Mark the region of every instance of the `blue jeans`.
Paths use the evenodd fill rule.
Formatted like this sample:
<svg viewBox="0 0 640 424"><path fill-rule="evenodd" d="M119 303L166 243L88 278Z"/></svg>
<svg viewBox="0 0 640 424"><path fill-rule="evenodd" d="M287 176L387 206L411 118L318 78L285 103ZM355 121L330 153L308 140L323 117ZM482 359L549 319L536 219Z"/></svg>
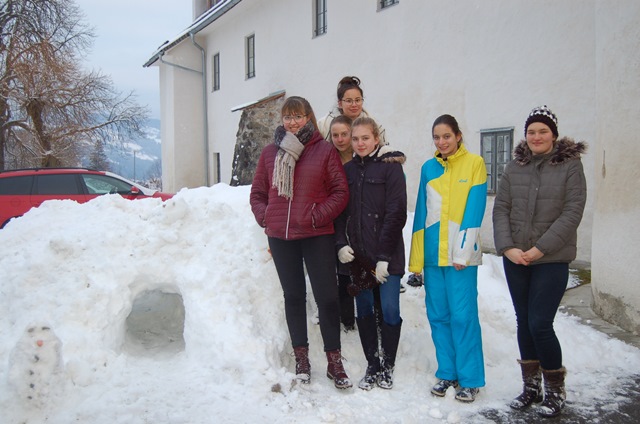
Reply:
<svg viewBox="0 0 640 424"><path fill-rule="evenodd" d="M435 375L438 379L457 380L462 387L478 388L485 385L484 363L482 345L481 330L478 313L477 296L477 266L468 266L458 272L453 266L438 267L434 266L429 266L424 268L424 281L426 296L425 302L433 340L436 350L438 368Z"/></svg>
<svg viewBox="0 0 640 424"><path fill-rule="evenodd" d="M516 315L518 344L522 360L539 360L543 369L554 370L562 368L562 351L553 327L554 319L568 283L568 263L550 263L526 266L513 264L508 258L504 257L503 262L508 285Z"/></svg>
<svg viewBox="0 0 640 424"><path fill-rule="evenodd" d="M383 318L384 322L390 326L394 326L399 325L402 321L400 314L400 285L401 275L388 275L386 283L379 285L380 298ZM357 317L362 318L374 314L374 295L372 289L360 291L356 297Z"/></svg>

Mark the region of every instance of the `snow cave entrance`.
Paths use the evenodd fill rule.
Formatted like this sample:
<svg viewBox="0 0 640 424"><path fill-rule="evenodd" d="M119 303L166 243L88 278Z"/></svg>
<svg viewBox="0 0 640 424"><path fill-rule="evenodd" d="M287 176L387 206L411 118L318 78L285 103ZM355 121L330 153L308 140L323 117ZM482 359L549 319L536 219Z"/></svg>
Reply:
<svg viewBox="0 0 640 424"><path fill-rule="evenodd" d="M184 331L185 310L182 295L174 293L168 293L158 289L141 291L133 301L132 309L125 322L126 329L123 350L133 355L144 356L171 355L185 350Z"/></svg>

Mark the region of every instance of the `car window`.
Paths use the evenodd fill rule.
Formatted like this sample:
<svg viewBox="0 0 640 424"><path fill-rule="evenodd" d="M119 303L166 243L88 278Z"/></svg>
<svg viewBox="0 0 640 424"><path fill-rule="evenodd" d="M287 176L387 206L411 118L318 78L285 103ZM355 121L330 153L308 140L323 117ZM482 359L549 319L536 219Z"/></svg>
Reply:
<svg viewBox="0 0 640 424"><path fill-rule="evenodd" d="M0 178L0 195L29 195L31 191L31 188L33 180L33 176L20 176L18 177L14 177Z"/></svg>
<svg viewBox="0 0 640 424"><path fill-rule="evenodd" d="M132 185L126 182L106 175L88 174L81 174L82 178L87 188L89 194L129 194L131 191Z"/></svg>
<svg viewBox="0 0 640 424"><path fill-rule="evenodd" d="M36 179L36 184L33 195L53 195L58 194L75 195L79 195L83 194L75 174L53 174L49 175L38 175Z"/></svg>

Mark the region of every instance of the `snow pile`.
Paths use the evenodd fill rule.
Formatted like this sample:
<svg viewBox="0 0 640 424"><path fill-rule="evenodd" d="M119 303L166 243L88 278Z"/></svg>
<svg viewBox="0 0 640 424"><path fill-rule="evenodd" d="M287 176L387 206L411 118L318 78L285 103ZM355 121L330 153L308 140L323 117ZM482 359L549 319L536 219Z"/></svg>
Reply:
<svg viewBox="0 0 640 424"><path fill-rule="evenodd" d="M423 288L409 288L401 297L404 323L396 369L396 385L392 391L336 390L324 374L326 365L318 326L309 324L312 383L305 387L292 384L294 363L284 317L282 293L262 229L256 225L248 204L249 187L218 186L183 191L165 204L156 199L130 201L107 195L80 206L72 201L50 201L0 230L0 408L3 422L180 423L239 422L368 422L371 416L380 422L466 422L488 408L507 411L506 403L520 390L514 317L499 258L487 254L479 273L479 299L488 385L473 405L462 405L450 395L443 399L432 398L427 391L435 381L435 354L425 313ZM605 399L632 371L640 368L639 350L581 325L576 318L560 313L556 324L565 352L568 396L576 408L588 409L594 400ZM354 383L364 374L365 364L357 332L342 333L344 364ZM409 241L411 216L404 234ZM309 302L309 319L313 312L313 302Z"/></svg>

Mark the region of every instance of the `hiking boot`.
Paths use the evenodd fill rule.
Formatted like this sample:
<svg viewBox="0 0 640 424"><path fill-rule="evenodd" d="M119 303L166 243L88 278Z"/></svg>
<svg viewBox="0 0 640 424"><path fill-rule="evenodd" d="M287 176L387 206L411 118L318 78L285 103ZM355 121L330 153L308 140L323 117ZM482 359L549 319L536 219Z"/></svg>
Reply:
<svg viewBox="0 0 640 424"><path fill-rule="evenodd" d="M335 350L326 352L328 362L327 371L327 378L334 380L334 386L339 389L346 389L352 387L352 384L350 380L343 367L341 353L340 348Z"/></svg>
<svg viewBox="0 0 640 424"><path fill-rule="evenodd" d="M296 362L296 378L300 383L305 384L310 384L310 364L308 354L308 346L299 346L294 348L294 354Z"/></svg>

